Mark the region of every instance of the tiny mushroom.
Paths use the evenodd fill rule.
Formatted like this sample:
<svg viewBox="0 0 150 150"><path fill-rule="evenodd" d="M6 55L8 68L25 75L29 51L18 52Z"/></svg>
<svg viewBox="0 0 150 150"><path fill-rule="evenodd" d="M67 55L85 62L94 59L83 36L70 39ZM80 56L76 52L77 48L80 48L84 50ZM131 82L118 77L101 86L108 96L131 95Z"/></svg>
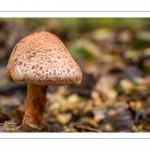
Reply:
<svg viewBox="0 0 150 150"><path fill-rule="evenodd" d="M70 54L64 45L58 37L51 33L43 31L29 35L17 43L12 52L6 69L6 73L8 77L12 78L15 82L20 83L27 83L28 85L27 97L25 114L23 119L23 123L35 128L41 128L46 104L46 96L48 85L63 85L67 84L76 85L80 84L82 80L82 73L79 67Z"/></svg>

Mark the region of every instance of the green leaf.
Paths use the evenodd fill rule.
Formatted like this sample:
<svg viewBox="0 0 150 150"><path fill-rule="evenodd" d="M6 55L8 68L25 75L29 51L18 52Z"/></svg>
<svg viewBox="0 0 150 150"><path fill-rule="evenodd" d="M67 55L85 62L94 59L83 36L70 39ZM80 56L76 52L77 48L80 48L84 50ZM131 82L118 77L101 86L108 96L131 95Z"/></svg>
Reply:
<svg viewBox="0 0 150 150"><path fill-rule="evenodd" d="M92 54L84 47L75 47L73 48L72 48L71 52L73 56L87 61L91 61L95 59L94 58L93 54Z"/></svg>

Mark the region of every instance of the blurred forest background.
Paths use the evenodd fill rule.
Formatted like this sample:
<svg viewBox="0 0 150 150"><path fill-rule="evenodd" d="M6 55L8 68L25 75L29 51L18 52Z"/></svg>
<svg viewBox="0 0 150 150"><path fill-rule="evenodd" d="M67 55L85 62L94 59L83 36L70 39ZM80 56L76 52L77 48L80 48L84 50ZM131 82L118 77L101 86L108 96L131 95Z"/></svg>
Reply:
<svg viewBox="0 0 150 150"><path fill-rule="evenodd" d="M80 86L72 86L68 85L60 86L49 86L47 97L47 104L43 122L47 128L46 132L150 132L150 18L0 18L0 122L1 124L0 129L5 126L10 126L6 121L12 121L17 122L20 127L25 110L26 94L26 84L18 84L6 77L5 71L10 54L13 48L19 40L32 33L40 31L46 31L51 32L58 36L64 43L73 57L80 67L83 73L83 80ZM11 126L7 132L40 132L27 128L21 128L19 129Z"/></svg>

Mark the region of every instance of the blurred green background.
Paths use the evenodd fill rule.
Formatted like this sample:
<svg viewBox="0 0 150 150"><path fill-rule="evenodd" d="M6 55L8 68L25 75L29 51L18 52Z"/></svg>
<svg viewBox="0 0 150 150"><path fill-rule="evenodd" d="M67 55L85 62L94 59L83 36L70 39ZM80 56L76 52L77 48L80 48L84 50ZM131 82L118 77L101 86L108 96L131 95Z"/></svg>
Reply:
<svg viewBox="0 0 150 150"><path fill-rule="evenodd" d="M47 31L51 32L57 35L62 41L67 43L68 42L79 39L86 35L88 36L88 35L97 40L105 39L109 37L112 33L127 29L130 33L128 34L132 34L132 38L130 41L130 46L134 49L140 49L140 50L150 45L148 43L150 40L150 36L148 32L150 31L150 19L148 18L0 18L1 29L2 31L5 25L4 24L8 25L9 30L13 30L19 28L18 31L23 33L20 38L22 38L27 35L31 33L44 30ZM81 45L80 45L78 50L73 52L72 54L78 57L83 59L92 60L93 56L89 56L89 52L87 52L85 47ZM70 49L75 49L79 46L74 46ZM5 38L7 38L7 35L5 35ZM3 37L0 38L3 40ZM9 22L13 22L12 24ZM8 32L5 34L9 34ZM17 33L20 34L22 33Z"/></svg>

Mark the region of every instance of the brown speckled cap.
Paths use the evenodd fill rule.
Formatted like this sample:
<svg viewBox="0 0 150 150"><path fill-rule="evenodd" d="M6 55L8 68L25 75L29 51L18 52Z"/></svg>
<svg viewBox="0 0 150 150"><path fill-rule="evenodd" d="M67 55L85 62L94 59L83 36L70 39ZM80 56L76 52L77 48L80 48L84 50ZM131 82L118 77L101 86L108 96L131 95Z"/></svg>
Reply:
<svg viewBox="0 0 150 150"><path fill-rule="evenodd" d="M78 84L81 82L82 78L82 73L76 62L75 62L70 54L60 39L53 34L48 32L40 32L32 34L26 37L19 42L17 44L14 48L12 52L7 66L6 71L7 76L11 77L13 80L19 83L27 83L41 85L52 85L73 84Z"/></svg>

